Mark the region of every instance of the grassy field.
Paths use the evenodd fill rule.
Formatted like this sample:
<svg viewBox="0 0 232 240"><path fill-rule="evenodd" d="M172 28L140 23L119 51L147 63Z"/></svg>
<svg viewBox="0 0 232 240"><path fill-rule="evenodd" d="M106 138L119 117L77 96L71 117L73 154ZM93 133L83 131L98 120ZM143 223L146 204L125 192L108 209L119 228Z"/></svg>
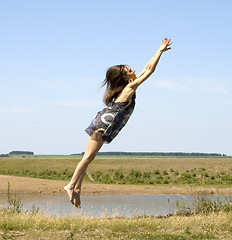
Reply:
<svg viewBox="0 0 232 240"><path fill-rule="evenodd" d="M206 215L202 214L191 216L173 216L166 218L145 217L135 218L104 218L98 219L94 218L74 217L53 217L44 215L25 213L13 214L6 211L0 211L0 238L2 234L2 239L58 239L64 239L68 240L75 239L139 239L162 239L177 240L204 239L232 239L232 213L226 213L222 212L218 213L213 213Z"/></svg>
<svg viewBox="0 0 232 240"><path fill-rule="evenodd" d="M184 185L182 184L201 186L230 187L232 183L232 157L153 157L117 156L98 156L90 165L88 169L88 176L85 177L84 181L87 182L94 181L95 183L122 184L134 184L157 185ZM70 155L68 156L63 155L59 156L41 156L16 156L5 158L0 158L0 174L5 175L12 175L48 179L65 180L69 180L72 175L77 163L81 158L81 156Z"/></svg>

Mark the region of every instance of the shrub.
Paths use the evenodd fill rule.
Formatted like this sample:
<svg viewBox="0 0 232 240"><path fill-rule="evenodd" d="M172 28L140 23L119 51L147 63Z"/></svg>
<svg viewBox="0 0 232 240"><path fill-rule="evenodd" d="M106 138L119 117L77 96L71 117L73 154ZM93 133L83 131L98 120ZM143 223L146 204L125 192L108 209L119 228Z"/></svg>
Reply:
<svg viewBox="0 0 232 240"><path fill-rule="evenodd" d="M93 176L94 181L100 181L103 174L101 171L96 171L96 172L92 174L92 178Z"/></svg>
<svg viewBox="0 0 232 240"><path fill-rule="evenodd" d="M163 175L168 175L168 174L167 170L163 170Z"/></svg>
<svg viewBox="0 0 232 240"><path fill-rule="evenodd" d="M116 171L115 172L113 178L113 180L117 182L121 182L124 178L124 174L120 171L118 170Z"/></svg>
<svg viewBox="0 0 232 240"><path fill-rule="evenodd" d="M103 183L108 184L114 183L113 182L113 181L109 175L110 174L107 174L103 175L100 181Z"/></svg>
<svg viewBox="0 0 232 240"><path fill-rule="evenodd" d="M192 178L191 174L189 172L185 172L181 174L181 177L184 179Z"/></svg>
<svg viewBox="0 0 232 240"><path fill-rule="evenodd" d="M195 196L193 204L186 204L185 202L181 201L176 201L175 205L177 209L175 214L178 215L183 215L185 216L195 214L207 214L219 212L228 212L232 211L232 199L231 197L227 197L219 198L219 195L216 199L212 199L206 196L196 195L198 196Z"/></svg>
<svg viewBox="0 0 232 240"><path fill-rule="evenodd" d="M154 171L155 176L156 175L159 175L160 173L160 171L158 169Z"/></svg>
<svg viewBox="0 0 232 240"><path fill-rule="evenodd" d="M151 172L143 172L143 178L151 178Z"/></svg>
<svg viewBox="0 0 232 240"><path fill-rule="evenodd" d="M131 176L135 176L137 178L141 178L142 176L142 174L140 170L132 170L130 173Z"/></svg>

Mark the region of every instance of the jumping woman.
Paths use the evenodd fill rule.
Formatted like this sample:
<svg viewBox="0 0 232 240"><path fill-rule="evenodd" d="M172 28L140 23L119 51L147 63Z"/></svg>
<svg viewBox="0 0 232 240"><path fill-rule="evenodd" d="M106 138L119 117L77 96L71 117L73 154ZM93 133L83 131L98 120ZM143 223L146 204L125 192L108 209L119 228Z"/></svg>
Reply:
<svg viewBox="0 0 232 240"><path fill-rule="evenodd" d="M90 137L87 144L86 150L81 160L77 166L70 182L64 188L68 195L72 204L79 208L81 204L80 197L82 183L87 167L94 159L96 155L104 143L110 143L125 125L132 113L135 105L135 93L138 86L146 80L155 70L162 53L170 49L171 39L165 38L162 42L160 47L152 59L148 63L140 74L136 76L135 71L126 65L116 65L109 68L106 73L106 77L102 85L103 86L107 85L103 100L107 107L98 113L86 130Z"/></svg>

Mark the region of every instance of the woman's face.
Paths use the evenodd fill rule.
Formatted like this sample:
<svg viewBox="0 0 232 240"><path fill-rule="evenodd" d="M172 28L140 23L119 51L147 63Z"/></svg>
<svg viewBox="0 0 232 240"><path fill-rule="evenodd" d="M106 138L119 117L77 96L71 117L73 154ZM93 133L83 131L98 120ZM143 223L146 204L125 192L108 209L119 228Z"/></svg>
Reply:
<svg viewBox="0 0 232 240"><path fill-rule="evenodd" d="M136 79L135 70L133 70L129 67L127 65L126 69L127 79L129 83L129 80L135 80Z"/></svg>

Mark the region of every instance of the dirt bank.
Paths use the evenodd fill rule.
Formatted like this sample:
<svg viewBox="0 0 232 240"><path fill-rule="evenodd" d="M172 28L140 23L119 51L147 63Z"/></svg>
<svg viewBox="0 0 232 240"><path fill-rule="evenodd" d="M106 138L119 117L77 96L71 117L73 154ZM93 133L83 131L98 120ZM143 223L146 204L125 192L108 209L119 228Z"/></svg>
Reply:
<svg viewBox="0 0 232 240"><path fill-rule="evenodd" d="M232 188L226 188L218 189L211 187L196 187L180 186L178 187L169 185L167 186L152 186L134 185L98 184L84 183L82 189L82 194L90 195L91 194L188 194L202 193L209 194L232 194ZM36 194L66 194L63 188L68 182L59 180L51 180L31 178L11 176L0 175L0 194L6 194L9 181L11 192L19 193Z"/></svg>

